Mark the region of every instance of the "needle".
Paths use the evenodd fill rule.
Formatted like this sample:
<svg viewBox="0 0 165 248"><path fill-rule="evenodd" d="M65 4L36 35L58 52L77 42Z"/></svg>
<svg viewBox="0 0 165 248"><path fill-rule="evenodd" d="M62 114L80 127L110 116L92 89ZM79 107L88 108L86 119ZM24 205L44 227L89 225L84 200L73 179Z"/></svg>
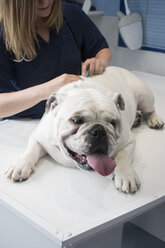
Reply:
<svg viewBox="0 0 165 248"><path fill-rule="evenodd" d="M85 76L88 77L90 72L90 70L89 68L86 72Z"/></svg>

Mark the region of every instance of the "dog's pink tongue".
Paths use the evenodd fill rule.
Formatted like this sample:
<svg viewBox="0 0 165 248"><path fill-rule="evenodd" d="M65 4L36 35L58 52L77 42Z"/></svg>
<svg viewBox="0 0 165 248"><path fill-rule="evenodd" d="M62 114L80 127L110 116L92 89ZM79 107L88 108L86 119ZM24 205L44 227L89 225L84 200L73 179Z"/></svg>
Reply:
<svg viewBox="0 0 165 248"><path fill-rule="evenodd" d="M114 169L116 165L115 161L107 156L102 154L101 155L99 154L91 154L87 155L87 161L90 166L96 171L103 176L107 176L112 173L112 172Z"/></svg>

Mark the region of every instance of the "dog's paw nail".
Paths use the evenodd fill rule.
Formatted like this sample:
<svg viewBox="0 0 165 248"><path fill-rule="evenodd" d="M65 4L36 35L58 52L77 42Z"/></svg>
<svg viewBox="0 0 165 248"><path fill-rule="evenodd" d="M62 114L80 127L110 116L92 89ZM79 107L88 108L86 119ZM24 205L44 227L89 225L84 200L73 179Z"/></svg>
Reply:
<svg viewBox="0 0 165 248"><path fill-rule="evenodd" d="M132 193L136 192L136 190L137 189L133 188L131 190Z"/></svg>
<svg viewBox="0 0 165 248"><path fill-rule="evenodd" d="M119 191L121 192L122 191L122 187L119 187Z"/></svg>

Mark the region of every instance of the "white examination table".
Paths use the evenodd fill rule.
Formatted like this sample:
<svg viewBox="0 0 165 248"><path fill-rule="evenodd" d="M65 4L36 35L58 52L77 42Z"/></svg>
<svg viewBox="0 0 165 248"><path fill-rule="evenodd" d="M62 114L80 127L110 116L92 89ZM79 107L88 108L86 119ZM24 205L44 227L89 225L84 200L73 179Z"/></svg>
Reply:
<svg viewBox="0 0 165 248"><path fill-rule="evenodd" d="M107 247L120 247L122 224L128 220L144 213L152 208L157 206L165 201L165 128L162 130L151 130L144 124L134 130L137 142L136 155L134 166L141 181L141 188L136 194L128 195L120 192L116 190L110 176L105 178L95 173L83 172L77 169L66 168L58 165L48 156L44 158L38 163L38 167L36 171L28 180L21 183L15 183L5 178L4 172L19 156L25 149L29 135L36 126L39 121L25 120L17 121L9 120L0 123L0 247L5 248L33 248L84 247L88 248ZM143 79L152 90L154 94L156 103L156 108L159 115L165 120L165 78L158 76L145 73L135 72L139 77ZM101 233L108 230L108 240L101 240ZM88 245L88 238L92 238L95 235L95 246ZM83 246L83 242L86 242L86 246ZM102 242L101 247L98 242Z"/></svg>

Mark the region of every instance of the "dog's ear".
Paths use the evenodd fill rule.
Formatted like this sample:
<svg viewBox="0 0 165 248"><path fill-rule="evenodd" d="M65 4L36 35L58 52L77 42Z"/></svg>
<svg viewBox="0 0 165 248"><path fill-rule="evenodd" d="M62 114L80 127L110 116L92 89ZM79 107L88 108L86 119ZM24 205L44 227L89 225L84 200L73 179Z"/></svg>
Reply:
<svg viewBox="0 0 165 248"><path fill-rule="evenodd" d="M57 105L57 99L55 94L51 94L48 99L46 103L45 112L47 113L49 111L54 109Z"/></svg>
<svg viewBox="0 0 165 248"><path fill-rule="evenodd" d="M121 94L119 93L114 93L112 97L113 101L114 101L118 109L122 110L122 112L125 108L125 103L123 98Z"/></svg>
<svg viewBox="0 0 165 248"><path fill-rule="evenodd" d="M46 113L51 110L52 110L63 101L66 96L66 94L57 93L57 94L54 93L50 95L46 103L45 111Z"/></svg>

